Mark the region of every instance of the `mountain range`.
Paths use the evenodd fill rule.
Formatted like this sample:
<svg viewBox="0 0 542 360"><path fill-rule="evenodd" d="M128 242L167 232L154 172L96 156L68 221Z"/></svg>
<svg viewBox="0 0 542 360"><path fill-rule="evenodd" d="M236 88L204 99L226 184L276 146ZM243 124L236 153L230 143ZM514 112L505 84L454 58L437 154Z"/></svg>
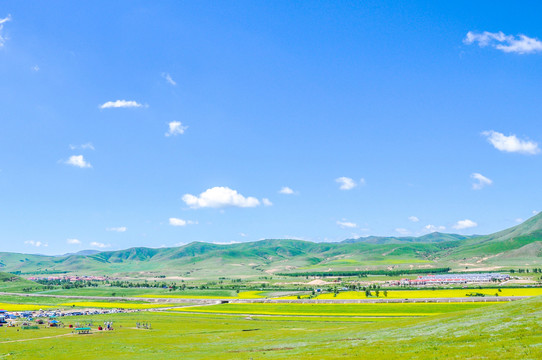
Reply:
<svg viewBox="0 0 542 360"><path fill-rule="evenodd" d="M493 234L481 236L468 236L435 232L419 237L378 237L374 236L345 240L339 243L319 243L289 239L273 239L225 245L197 242L178 247L164 248L153 248L139 247L122 250L101 252L87 251L59 256L50 256L0 252L0 271L41 274L64 272L80 274L112 274L149 277L161 274L190 278L201 278L225 276L266 276L275 272L383 269L440 267L448 266L456 270L490 270L513 266L518 267L542 265L542 214L538 214L519 225Z"/></svg>

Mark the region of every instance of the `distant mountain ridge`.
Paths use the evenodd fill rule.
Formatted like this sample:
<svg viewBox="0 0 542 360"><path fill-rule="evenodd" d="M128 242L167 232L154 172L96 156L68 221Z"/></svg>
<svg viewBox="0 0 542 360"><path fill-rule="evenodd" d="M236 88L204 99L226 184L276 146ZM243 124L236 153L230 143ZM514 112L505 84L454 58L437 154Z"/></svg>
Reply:
<svg viewBox="0 0 542 360"><path fill-rule="evenodd" d="M538 214L521 224L493 234L482 236L467 236L455 234L433 233L418 237L370 237L346 240L338 243L319 243L288 239L272 239L226 245L200 242L194 242L180 247L162 248L135 247L123 250L99 252L93 250L60 256L49 256L0 252L0 271L19 272L23 273L64 271L81 274L140 274L147 277L156 274L168 274L187 277L199 277L253 275L266 276L275 272L294 271L298 269L325 271L330 270L382 268L449 267L458 269L473 268L497 268L501 266L517 266L542 265L542 214Z"/></svg>
<svg viewBox="0 0 542 360"><path fill-rule="evenodd" d="M356 243L361 242L373 244L387 244L394 243L392 244L409 243L430 243L461 240L477 237L479 236L475 235L468 236L468 235L451 234L436 232L432 232L432 233L417 237L392 237L370 236L344 240L342 243Z"/></svg>
<svg viewBox="0 0 542 360"><path fill-rule="evenodd" d="M56 255L60 257L61 257L73 255L82 255L84 256L89 255L93 255L101 252L102 251L87 249L89 250L82 250L75 253L66 253L62 255Z"/></svg>

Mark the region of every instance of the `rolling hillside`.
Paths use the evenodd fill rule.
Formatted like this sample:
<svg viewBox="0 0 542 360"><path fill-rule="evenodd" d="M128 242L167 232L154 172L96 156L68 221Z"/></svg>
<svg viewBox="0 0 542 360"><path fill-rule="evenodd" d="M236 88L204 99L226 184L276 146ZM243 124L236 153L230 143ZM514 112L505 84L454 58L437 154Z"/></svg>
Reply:
<svg viewBox="0 0 542 360"><path fill-rule="evenodd" d="M466 265L478 267L501 265L506 266L528 266L542 264L542 213L515 227L485 236L466 236L451 234L434 233L416 238L373 237L347 240L340 243L318 243L287 239L274 239L226 245L196 242L181 247L153 249L141 247L115 251L57 256L30 255L11 253L0 253L0 269L11 272L34 273L68 272L83 274L128 274L139 273L148 276L155 274L170 274L178 276L199 277L244 275L265 275L276 272L315 270L360 270L376 268L420 268L448 266L463 270Z"/></svg>

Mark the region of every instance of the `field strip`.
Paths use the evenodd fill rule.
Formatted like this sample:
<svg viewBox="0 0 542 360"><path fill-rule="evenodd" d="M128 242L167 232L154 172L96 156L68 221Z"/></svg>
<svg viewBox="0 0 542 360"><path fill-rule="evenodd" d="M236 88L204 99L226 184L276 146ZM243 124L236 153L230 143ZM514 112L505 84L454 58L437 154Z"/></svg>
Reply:
<svg viewBox="0 0 542 360"><path fill-rule="evenodd" d="M264 298L256 299L243 299L219 298L221 297L203 299L199 298L182 298L187 302L199 304L206 304L213 305L217 302L230 303L284 303L301 304L305 303L310 304L349 304L378 303L459 303L482 302L507 302L525 299L532 296L487 296L485 297L471 297L415 298L393 299L295 299L268 299ZM28 297L40 297L55 298L78 299L96 300L117 301L121 300L128 301L141 301L171 303L177 302L181 298L161 297L110 297L92 296L70 295L38 294L0 292L0 295L8 295Z"/></svg>
<svg viewBox="0 0 542 360"><path fill-rule="evenodd" d="M187 315L208 315L244 317L278 318L313 319L320 319L318 318L327 319L341 320L348 319L381 319L404 318L426 317L434 315L438 315L441 313L417 314L400 314L400 313L388 315L384 314L372 314L374 315L360 313L350 314L346 313L342 314L337 314L333 313L329 315L325 313L320 314L286 313L271 313L257 312L253 313L243 312L195 311L172 310L170 311L160 311L168 314Z"/></svg>
<svg viewBox="0 0 542 360"><path fill-rule="evenodd" d="M328 313L324 312L314 313L308 313L298 312L294 313L282 312L258 311L250 312L238 310L225 311L221 310L209 310L205 309L199 310L185 310L182 308L172 311L183 313L199 314L203 313L208 314L227 315L250 316L257 316L261 315L266 316L290 316L294 317L298 316L307 317L378 317L386 318L391 317L424 317L442 314L437 312L429 313L365 313L361 312L353 313Z"/></svg>
<svg viewBox="0 0 542 360"><path fill-rule="evenodd" d="M0 342L0 344L12 343L19 342L31 341L44 339L57 338L62 337L75 335L72 333L66 333L68 334L63 334L52 336L43 337L39 338L32 338L26 339L12 340Z"/></svg>

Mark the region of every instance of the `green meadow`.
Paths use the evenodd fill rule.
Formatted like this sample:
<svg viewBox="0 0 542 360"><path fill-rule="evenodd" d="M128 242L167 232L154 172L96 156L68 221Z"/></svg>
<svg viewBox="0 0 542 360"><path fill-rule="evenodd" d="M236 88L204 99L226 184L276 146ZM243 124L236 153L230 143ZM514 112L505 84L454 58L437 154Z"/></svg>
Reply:
<svg viewBox="0 0 542 360"><path fill-rule="evenodd" d="M287 305L279 311L290 316L270 316L248 317L230 312L230 315L165 312L145 312L64 318L66 324L92 322L94 328L105 321L114 321L114 331L95 331L89 335L72 334L70 328L26 330L15 328L0 328L0 358L21 359L94 359L98 358L111 359L273 359L296 358L337 359L345 358L430 359L538 359L542 357L542 298L538 297L515 302L494 304L446 304L449 308L439 308L429 304L407 304L419 306L419 312L427 315L417 318L414 308L406 307L413 317L368 318L351 316L353 306L336 307L333 316L311 317L294 316L308 311ZM136 329L136 322L150 322L152 329ZM225 313L234 305L216 307ZM254 308L244 309L248 312L263 312ZM314 314L322 314L320 308L314 308Z"/></svg>
<svg viewBox="0 0 542 360"><path fill-rule="evenodd" d="M375 317L400 317L427 316L460 311L472 309L483 308L494 305L493 303L387 303L365 304L308 304L256 303L254 304L224 304L212 306L199 306L184 308L177 308L176 311L209 313L232 314L265 315L306 316L346 316Z"/></svg>

